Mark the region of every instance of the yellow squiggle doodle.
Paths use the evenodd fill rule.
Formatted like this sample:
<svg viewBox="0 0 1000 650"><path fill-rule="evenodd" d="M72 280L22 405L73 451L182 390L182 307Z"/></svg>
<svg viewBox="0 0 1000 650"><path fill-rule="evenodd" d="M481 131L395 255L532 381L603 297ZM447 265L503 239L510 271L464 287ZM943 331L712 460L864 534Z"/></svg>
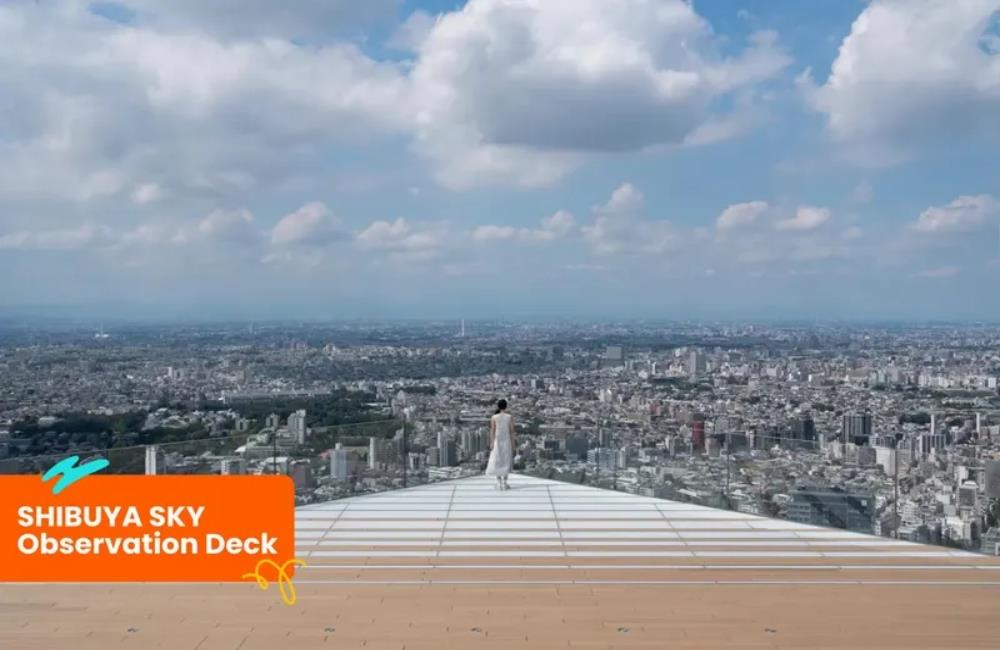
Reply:
<svg viewBox="0 0 1000 650"><path fill-rule="evenodd" d="M289 566L306 567L306 562L299 559L291 559L280 565L270 559L265 559L258 562L253 572L242 575L242 579L254 578L261 590L267 590L270 584L269 580L261 574L261 567L266 566L272 566L277 572L277 580L282 601L289 606L294 605L297 599L296 591L292 580L287 571Z"/></svg>

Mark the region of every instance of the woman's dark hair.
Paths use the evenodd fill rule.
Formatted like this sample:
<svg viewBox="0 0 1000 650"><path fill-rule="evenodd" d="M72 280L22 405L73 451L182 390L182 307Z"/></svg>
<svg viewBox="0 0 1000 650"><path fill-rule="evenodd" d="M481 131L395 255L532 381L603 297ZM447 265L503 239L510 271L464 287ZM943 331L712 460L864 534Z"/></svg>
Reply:
<svg viewBox="0 0 1000 650"><path fill-rule="evenodd" d="M504 399L500 399L497 403L497 408L496 413L498 414L507 408L507 401Z"/></svg>

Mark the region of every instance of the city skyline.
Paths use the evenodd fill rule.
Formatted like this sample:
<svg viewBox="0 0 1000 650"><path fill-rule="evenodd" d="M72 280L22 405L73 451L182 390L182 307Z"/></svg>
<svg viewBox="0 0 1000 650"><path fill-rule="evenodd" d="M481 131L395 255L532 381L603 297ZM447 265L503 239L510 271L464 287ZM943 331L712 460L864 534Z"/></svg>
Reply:
<svg viewBox="0 0 1000 650"><path fill-rule="evenodd" d="M854 321L997 321L1000 314L994 288L1000 278L1000 182L996 155L1000 126L1000 1L775 2L757 6L673 0L575 1L514 0L321 2L281 12L268 3L240 3L239 19L222 3L58 0L50 3L11 2L0 8L0 81L5 87L0 144L0 299L10 315L153 320L409 318L823 320Z"/></svg>

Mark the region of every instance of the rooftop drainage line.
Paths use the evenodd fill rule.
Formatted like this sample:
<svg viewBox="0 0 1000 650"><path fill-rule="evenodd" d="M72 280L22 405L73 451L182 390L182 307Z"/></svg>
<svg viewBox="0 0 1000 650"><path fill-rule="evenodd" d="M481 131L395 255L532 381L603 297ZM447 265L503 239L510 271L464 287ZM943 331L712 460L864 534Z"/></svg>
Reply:
<svg viewBox="0 0 1000 650"><path fill-rule="evenodd" d="M552 511L554 520L556 525L562 552L564 558L569 558L568 554L566 550L566 543L563 536L561 525L552 494L551 486L547 485L545 487Z"/></svg>
<svg viewBox="0 0 1000 650"><path fill-rule="evenodd" d="M450 517L455 500L457 490L457 486L452 486L452 489L444 521L442 525L440 536L438 540L438 547L434 557L440 558L441 549L443 548L443 543L450 519ZM436 568L437 564L436 562L431 562L431 568Z"/></svg>
<svg viewBox="0 0 1000 650"><path fill-rule="evenodd" d="M314 550L321 545L320 543L327 539L333 531L334 527L349 507L352 505L348 502L344 506L337 514L321 537L315 539L313 544ZM312 551L307 551L307 557L311 557ZM331 541L332 537L330 537Z"/></svg>

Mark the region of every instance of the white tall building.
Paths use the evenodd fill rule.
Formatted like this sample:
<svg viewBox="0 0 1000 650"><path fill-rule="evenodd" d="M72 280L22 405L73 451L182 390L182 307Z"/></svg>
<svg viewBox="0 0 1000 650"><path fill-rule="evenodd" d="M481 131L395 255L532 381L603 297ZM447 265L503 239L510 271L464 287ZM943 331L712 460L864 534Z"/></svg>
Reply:
<svg viewBox="0 0 1000 650"><path fill-rule="evenodd" d="M288 422L289 435L295 440L297 444L304 444L307 432L306 423L306 412L303 408L289 415Z"/></svg>
<svg viewBox="0 0 1000 650"><path fill-rule="evenodd" d="M159 448L157 445L149 445L145 447L145 475L157 475L163 468L161 466L161 456Z"/></svg>
<svg viewBox="0 0 1000 650"><path fill-rule="evenodd" d="M335 448L331 453L331 478L335 481L343 481L348 479L351 473L351 451L343 449L341 443L337 443Z"/></svg>

